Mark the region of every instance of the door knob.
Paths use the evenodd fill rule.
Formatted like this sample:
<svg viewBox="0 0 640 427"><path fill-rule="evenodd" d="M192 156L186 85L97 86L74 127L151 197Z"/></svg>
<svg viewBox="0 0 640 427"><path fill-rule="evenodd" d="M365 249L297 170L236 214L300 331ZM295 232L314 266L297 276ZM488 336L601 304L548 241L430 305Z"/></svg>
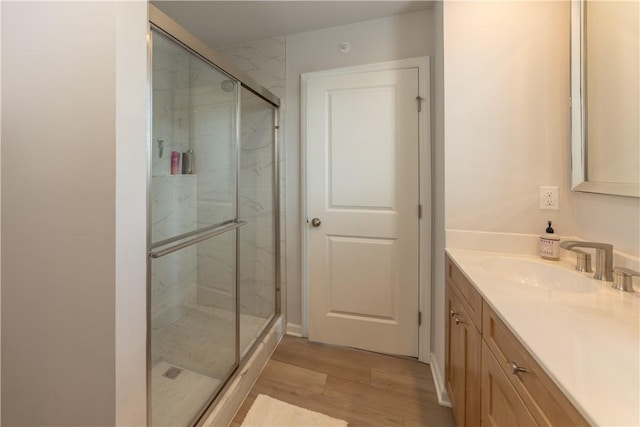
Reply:
<svg viewBox="0 0 640 427"><path fill-rule="evenodd" d="M321 225L321 220L318 218L313 218L311 222L312 226L317 228L318 227Z"/></svg>

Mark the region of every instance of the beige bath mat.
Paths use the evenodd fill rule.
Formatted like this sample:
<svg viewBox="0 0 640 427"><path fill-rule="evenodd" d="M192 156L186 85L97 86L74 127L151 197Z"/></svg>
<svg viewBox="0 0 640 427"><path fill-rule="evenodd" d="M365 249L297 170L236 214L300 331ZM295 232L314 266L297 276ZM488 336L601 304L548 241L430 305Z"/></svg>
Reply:
<svg viewBox="0 0 640 427"><path fill-rule="evenodd" d="M315 412L286 403L263 394L259 394L253 403L242 424L242 427L314 427L345 427L349 424L346 421L330 417L321 413Z"/></svg>

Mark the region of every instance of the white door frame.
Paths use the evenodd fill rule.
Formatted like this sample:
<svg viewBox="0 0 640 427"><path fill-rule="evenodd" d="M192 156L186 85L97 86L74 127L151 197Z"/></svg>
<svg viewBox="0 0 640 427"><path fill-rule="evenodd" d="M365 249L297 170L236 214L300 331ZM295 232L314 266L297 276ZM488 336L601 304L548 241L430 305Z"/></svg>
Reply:
<svg viewBox="0 0 640 427"><path fill-rule="evenodd" d="M422 112L419 118L419 202L422 207L422 216L419 223L419 309L422 314L422 322L419 328L419 360L430 364L431 346L431 235L432 212L431 193L432 176L431 171L431 102L430 79L430 57L420 57L372 64L306 73L301 74L301 121L300 125L301 139L301 152L300 156L301 166L300 178L301 182L301 209L302 213L301 224L302 246L302 336L308 337L309 305L308 250L307 197L307 172L306 157L307 151L306 128L306 119L307 81L310 77L346 74L356 72L369 72L409 68L419 68L419 96L423 99L421 103ZM418 100L415 107L418 108Z"/></svg>

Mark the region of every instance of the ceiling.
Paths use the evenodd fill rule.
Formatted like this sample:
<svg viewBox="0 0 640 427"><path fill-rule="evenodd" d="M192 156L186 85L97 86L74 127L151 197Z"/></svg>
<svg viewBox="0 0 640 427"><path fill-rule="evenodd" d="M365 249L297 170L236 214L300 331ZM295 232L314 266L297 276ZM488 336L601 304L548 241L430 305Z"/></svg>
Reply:
<svg viewBox="0 0 640 427"><path fill-rule="evenodd" d="M429 9L433 6L431 1L328 1L223 1L151 0L155 5L212 48L231 46L251 41L348 24Z"/></svg>

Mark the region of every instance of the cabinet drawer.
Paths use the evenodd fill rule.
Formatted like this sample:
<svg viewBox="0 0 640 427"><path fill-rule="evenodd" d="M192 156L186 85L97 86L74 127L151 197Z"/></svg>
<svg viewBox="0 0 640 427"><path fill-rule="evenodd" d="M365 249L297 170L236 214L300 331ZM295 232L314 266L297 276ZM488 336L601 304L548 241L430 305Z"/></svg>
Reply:
<svg viewBox="0 0 640 427"><path fill-rule="evenodd" d="M446 279L457 291L461 296L466 306L469 317L477 327L481 330L483 300L480 294L447 255L446 260Z"/></svg>
<svg viewBox="0 0 640 427"><path fill-rule="evenodd" d="M524 402L539 425L544 426L589 426L586 421L542 369L539 365L489 306L484 302L483 313L483 337L505 374ZM512 364L525 370L523 372L517 371Z"/></svg>

